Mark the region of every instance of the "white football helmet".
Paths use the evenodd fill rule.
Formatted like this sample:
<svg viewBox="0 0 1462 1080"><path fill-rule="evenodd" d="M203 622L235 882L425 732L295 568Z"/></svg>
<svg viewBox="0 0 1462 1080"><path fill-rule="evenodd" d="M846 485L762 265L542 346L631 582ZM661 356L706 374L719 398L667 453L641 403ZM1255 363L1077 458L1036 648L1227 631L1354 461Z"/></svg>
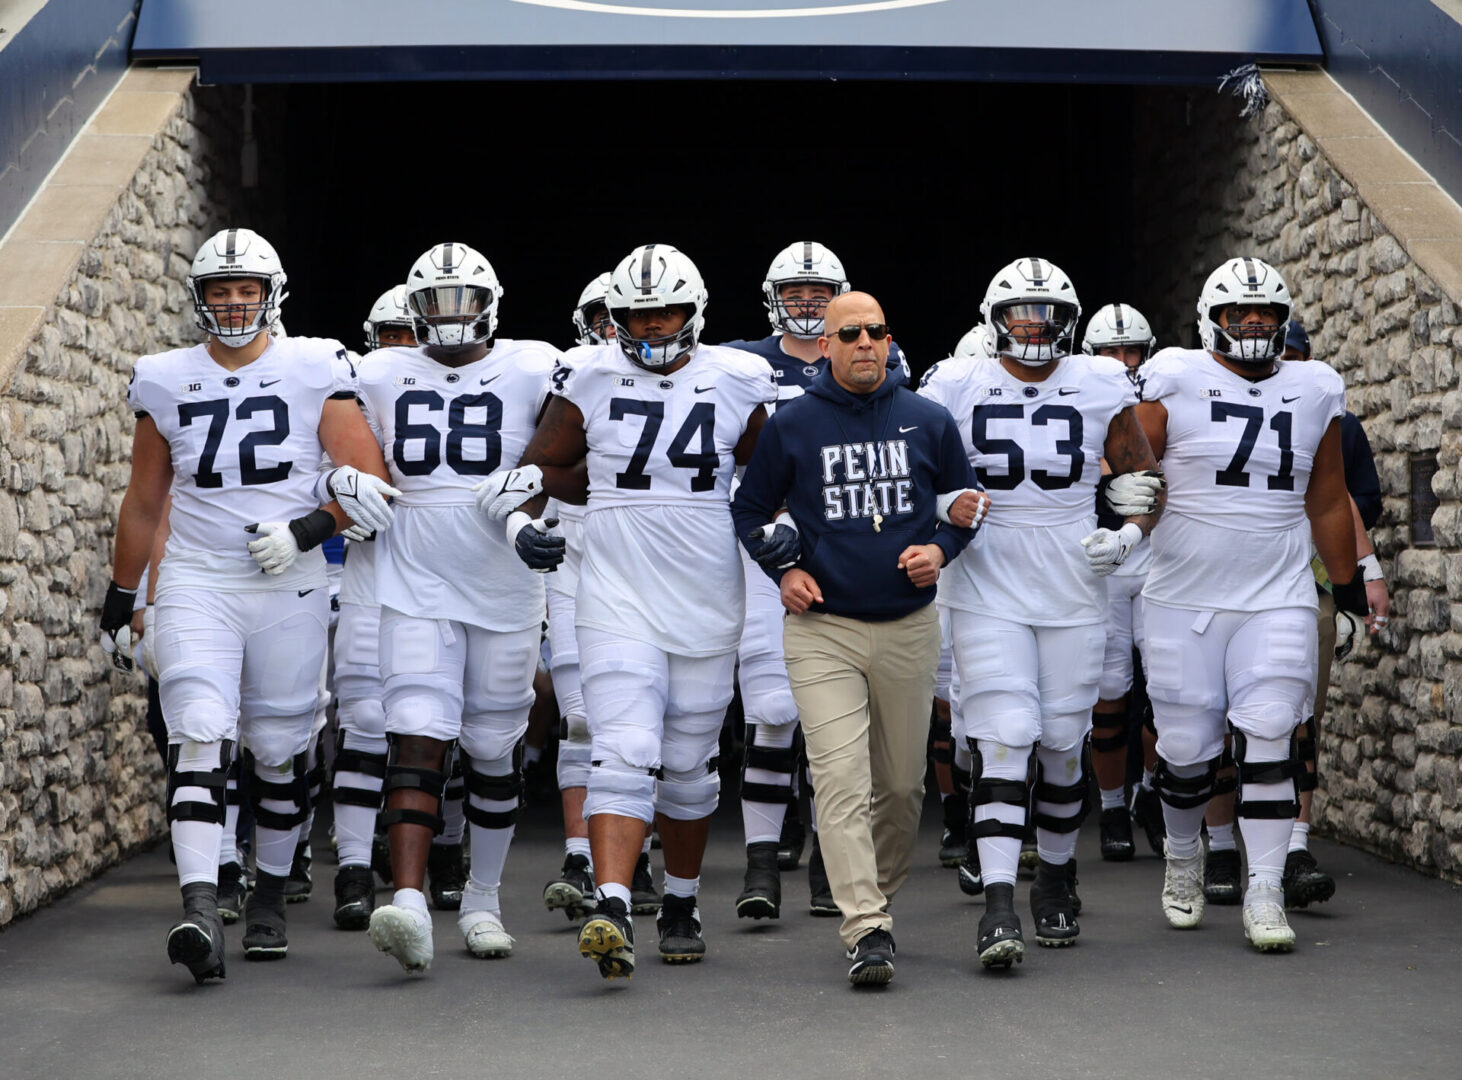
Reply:
<svg viewBox="0 0 1462 1080"><path fill-rule="evenodd" d="M1206 281L1197 304L1199 334L1203 349L1243 364L1266 364L1282 356L1289 321L1292 311L1292 301L1283 278L1275 268L1257 258L1236 256L1214 270ZM1238 332L1223 329L1218 322L1220 310L1231 305L1267 306L1276 309L1278 323L1249 325Z"/></svg>
<svg viewBox="0 0 1462 1080"><path fill-rule="evenodd" d="M798 241L779 252L772 262L762 287L769 320L775 330L800 339L816 339L824 332L823 305L811 314L791 314L781 297L780 291L783 286L795 284L820 284L828 286L835 296L848 292L851 287L838 256L821 244L813 241ZM811 307L807 304L798 307Z"/></svg>
<svg viewBox="0 0 1462 1080"><path fill-rule="evenodd" d="M981 313L994 334L996 353L1029 366L1040 366L1070 355L1081 310L1073 284L1066 274L1046 259L1022 258L1001 269L992 279L981 306ZM1027 325L1018 336L1010 332L1009 323L1017 320ZM1032 323L1044 323L1044 330L1034 330Z"/></svg>
<svg viewBox="0 0 1462 1080"><path fill-rule="evenodd" d="M204 242L196 254L184 283L192 297L199 327L230 348L242 348L271 327L279 317L281 305L288 295L286 288L287 278L275 249L253 230L234 228L222 230ZM210 279L256 278L261 281L263 289L262 303L250 323L239 328L221 326L216 316L225 312L212 310L204 301L203 284ZM218 305L222 309L231 305Z"/></svg>
<svg viewBox="0 0 1462 1080"><path fill-rule="evenodd" d="M611 274L606 272L599 275L588 284L581 293L572 315L577 337L577 343L584 346L603 344L611 339L607 332L610 328L603 317L591 323L588 317L589 308L597 306L607 307L606 301L611 281Z"/></svg>
<svg viewBox="0 0 1462 1080"><path fill-rule="evenodd" d="M1082 352L1092 355L1099 355L1101 349L1129 346L1143 349L1143 361L1149 358L1155 345L1155 337L1146 318L1130 304L1115 303L1104 306L1093 315L1088 324L1082 342Z"/></svg>
<svg viewBox="0 0 1462 1080"><path fill-rule="evenodd" d="M663 244L649 244L636 249L612 271L606 302L619 347L633 363L650 370L659 370L690 354L695 348L704 325L704 314L708 298L701 274L691 260L676 248ZM631 334L626 321L632 312L661 308L687 308L685 325L674 334L652 339L636 339Z"/></svg>
<svg viewBox="0 0 1462 1080"><path fill-rule="evenodd" d="M980 359L994 359L996 355L994 344L994 336L988 324L980 323L961 337L952 355L958 357Z"/></svg>
<svg viewBox="0 0 1462 1080"><path fill-rule="evenodd" d="M401 328L414 330L414 320L407 303L407 288L402 284L388 290L377 299L363 325L367 350L372 351L383 347L379 339L379 333L382 328Z"/></svg>
<svg viewBox="0 0 1462 1080"><path fill-rule="evenodd" d="M406 283L407 303L418 343L450 349L461 349L491 339L495 334L498 321L498 307L503 290L491 265L481 253L464 244L448 242L433 246L413 264Z"/></svg>

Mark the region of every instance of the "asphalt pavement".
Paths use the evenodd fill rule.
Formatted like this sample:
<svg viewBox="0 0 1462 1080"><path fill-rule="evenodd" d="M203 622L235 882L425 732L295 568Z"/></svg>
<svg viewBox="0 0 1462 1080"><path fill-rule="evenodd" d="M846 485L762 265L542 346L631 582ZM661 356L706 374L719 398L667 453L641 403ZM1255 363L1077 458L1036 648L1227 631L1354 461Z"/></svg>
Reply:
<svg viewBox="0 0 1462 1080"><path fill-rule="evenodd" d="M982 902L959 893L954 872L937 865L938 817L932 800L926 811L915 872L895 902L896 976L887 988L850 988L835 920L809 917L805 867L785 875L782 919L755 923L734 917L743 861L736 807L722 809L706 861L700 902L709 956L697 965L662 965L656 957L653 917L636 918L639 966L634 979L605 982L575 948L575 926L543 908L539 894L563 858L553 807L529 808L509 857L502 914L518 945L508 960L477 960L464 949L452 912L435 912L436 963L425 977L409 978L363 934L336 930L331 920L334 861L318 842L313 899L289 909L290 956L276 963L245 963L238 924L228 929L228 978L200 986L165 958L165 933L181 908L165 846L142 855L0 933L0 1077L197 1078L556 1077L591 1080L913 1077L1267 1077L1457 1077L1462 1074L1462 890L1333 843L1317 841L1312 850L1339 882L1333 901L1290 917L1299 941L1290 955L1257 955L1244 943L1238 907L1211 908L1200 930L1172 931L1158 908L1163 867L1139 836L1140 858L1126 865L1100 862L1093 821L1080 838L1081 937L1074 947L1050 951L1030 945L1025 962L1007 974L984 972L973 953ZM1016 901L1030 934L1025 880Z"/></svg>

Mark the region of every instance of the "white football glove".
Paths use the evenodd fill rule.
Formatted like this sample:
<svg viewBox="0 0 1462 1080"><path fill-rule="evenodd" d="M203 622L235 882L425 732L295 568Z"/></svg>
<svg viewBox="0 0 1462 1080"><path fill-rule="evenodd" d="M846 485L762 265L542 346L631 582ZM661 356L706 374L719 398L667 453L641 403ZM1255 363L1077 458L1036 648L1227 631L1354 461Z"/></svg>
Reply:
<svg viewBox="0 0 1462 1080"><path fill-rule="evenodd" d="M144 672L153 679L157 679L159 675L155 653L155 607L149 603L143 610L143 631L139 659Z"/></svg>
<svg viewBox="0 0 1462 1080"><path fill-rule="evenodd" d="M498 470L473 487L474 496L478 510L493 521L503 521L521 505L542 492L543 480L541 469L534 465Z"/></svg>
<svg viewBox="0 0 1462 1080"><path fill-rule="evenodd" d="M369 531L382 531L389 527L394 517L394 511L386 497L399 497L401 492L372 474L362 472L350 466L341 466L331 474L328 482L330 491L352 522L365 527Z"/></svg>
<svg viewBox="0 0 1462 1080"><path fill-rule="evenodd" d="M946 524L953 524L949 515L951 507L966 493L974 495L977 501L974 519L969 528L978 529L987 514L991 499L984 493L974 488L965 488L936 496L936 515L938 520Z"/></svg>
<svg viewBox="0 0 1462 1080"><path fill-rule="evenodd" d="M133 648L131 630L129 626L125 626L114 632L104 632L100 640L104 652L110 660L113 667L120 671L129 672L134 670Z"/></svg>
<svg viewBox="0 0 1462 1080"><path fill-rule="evenodd" d="M1132 550L1142 538L1141 529L1134 523L1126 523L1120 530L1098 529L1081 540L1091 571L1100 576L1109 575L1123 563Z"/></svg>
<svg viewBox="0 0 1462 1080"><path fill-rule="evenodd" d="M376 532L361 525L353 523L350 527L342 530L341 536L355 543L362 543L375 540Z"/></svg>
<svg viewBox="0 0 1462 1080"><path fill-rule="evenodd" d="M1124 517L1141 516L1156 512L1158 505L1158 496L1165 489L1166 481L1162 473L1151 470L1137 472L1114 474L1105 488L1106 501L1112 512Z"/></svg>
<svg viewBox="0 0 1462 1080"><path fill-rule="evenodd" d="M1344 661L1352 652L1358 640L1363 640L1359 630L1361 622L1356 616L1347 611L1337 610L1335 614L1335 625L1336 635L1334 657L1335 661Z"/></svg>
<svg viewBox="0 0 1462 1080"><path fill-rule="evenodd" d="M249 551L264 573L272 575L282 574L293 564L301 552L295 537L287 522L273 521L252 524L244 527L246 532L255 533L260 537L248 543Z"/></svg>

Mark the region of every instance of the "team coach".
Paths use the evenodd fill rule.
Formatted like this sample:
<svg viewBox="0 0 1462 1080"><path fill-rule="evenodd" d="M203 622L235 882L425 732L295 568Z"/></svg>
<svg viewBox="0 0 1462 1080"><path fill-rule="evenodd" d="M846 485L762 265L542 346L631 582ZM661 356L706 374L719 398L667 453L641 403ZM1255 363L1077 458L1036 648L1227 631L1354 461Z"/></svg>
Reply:
<svg viewBox="0 0 1462 1080"><path fill-rule="evenodd" d="M909 874L922 801L926 742L941 639L933 601L938 573L972 539L976 527L987 503L976 484L953 418L941 405L921 399L885 368L890 342L882 310L872 296L851 291L830 301L819 346L829 361L801 397L778 407L763 429L732 506L736 529L753 558L781 585L787 671L805 736L821 845L855 984L884 984L892 977L894 948L888 902Z"/></svg>

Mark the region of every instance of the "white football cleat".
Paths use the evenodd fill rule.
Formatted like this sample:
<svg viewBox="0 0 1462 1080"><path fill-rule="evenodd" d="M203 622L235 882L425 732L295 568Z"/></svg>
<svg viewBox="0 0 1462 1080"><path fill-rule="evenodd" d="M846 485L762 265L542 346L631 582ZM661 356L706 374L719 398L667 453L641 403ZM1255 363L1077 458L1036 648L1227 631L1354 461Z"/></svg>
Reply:
<svg viewBox="0 0 1462 1080"><path fill-rule="evenodd" d="M484 910L459 912L458 925L464 936L468 950L475 956L481 958L502 958L510 955L515 942L513 937L506 932L500 917L497 913Z"/></svg>
<svg viewBox="0 0 1462 1080"><path fill-rule="evenodd" d="M388 905L376 909L371 915L368 932L370 939L377 949L394 957L409 974L422 974L429 969L434 957L431 920L429 914L411 908Z"/></svg>
<svg viewBox="0 0 1462 1080"><path fill-rule="evenodd" d="M1252 946L1260 952L1292 952L1296 934L1288 924L1284 909L1281 889L1271 887L1255 887L1249 889L1244 899L1243 912L1243 924L1246 937Z"/></svg>
<svg viewBox="0 0 1462 1080"><path fill-rule="evenodd" d="M1163 912L1169 923L1175 928L1188 929L1197 927L1203 918L1205 903L1203 888L1205 853L1201 841L1195 855L1187 858L1179 858L1170 854L1166 840L1164 844L1165 864L1165 878L1161 898Z"/></svg>

